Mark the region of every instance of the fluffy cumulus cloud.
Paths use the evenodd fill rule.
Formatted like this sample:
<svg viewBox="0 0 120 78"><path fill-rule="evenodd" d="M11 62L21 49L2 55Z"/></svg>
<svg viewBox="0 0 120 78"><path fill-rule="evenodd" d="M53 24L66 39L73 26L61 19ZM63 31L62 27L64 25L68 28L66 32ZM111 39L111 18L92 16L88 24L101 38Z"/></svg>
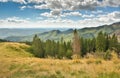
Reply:
<svg viewBox="0 0 120 78"><path fill-rule="evenodd" d="M64 13L63 16L81 16L82 14L78 12L71 12L67 13Z"/></svg>
<svg viewBox="0 0 120 78"><path fill-rule="evenodd" d="M28 7L24 6L21 6L20 9L23 10Z"/></svg>
<svg viewBox="0 0 120 78"><path fill-rule="evenodd" d="M71 10L83 10L81 9L85 10L83 9L87 10L85 9L90 10L92 10L96 8L96 7L100 7L109 6L116 7L120 6L120 4L119 0L100 0L102 1L98 0L31 0L28 2L33 2L37 4L41 3L45 3L44 4L36 5L36 7L34 8L41 9L47 9L45 8L49 9L47 8L52 9L56 9Z"/></svg>
<svg viewBox="0 0 120 78"><path fill-rule="evenodd" d="M6 2L10 1L15 2L26 4L33 3L37 4L33 6L35 7L33 8L42 9L51 9L51 10L55 9L70 10L87 10L85 9L90 10L92 10L96 8L96 7L100 7L109 6L116 7L120 6L120 1L118 0L0 0L0 2Z"/></svg>
<svg viewBox="0 0 120 78"><path fill-rule="evenodd" d="M7 2L9 0L0 0L0 2Z"/></svg>
<svg viewBox="0 0 120 78"><path fill-rule="evenodd" d="M103 6L109 6L116 7L120 6L120 0L103 0L102 5Z"/></svg>
<svg viewBox="0 0 120 78"><path fill-rule="evenodd" d="M53 16L55 12L56 14L56 10L57 8L57 13L59 13L58 15L60 15L60 13L59 11L62 11L60 12L64 11L69 11L84 10L90 10L94 11L97 7L104 7L108 6L113 7L119 7L120 5L120 4L119 0L31 0L28 2L33 2L37 4L33 6L35 7L33 8L38 9L49 9L53 12ZM101 13L101 11L96 12L99 13ZM39 3L43 3L44 4L39 4ZM66 14L69 15L73 15L71 14Z"/></svg>
<svg viewBox="0 0 120 78"><path fill-rule="evenodd" d="M52 11L51 10L49 14L49 12L41 13L40 15L45 17L56 18L61 15L61 10L57 9L56 9Z"/></svg>
<svg viewBox="0 0 120 78"><path fill-rule="evenodd" d="M18 17L14 17L3 19L5 20L0 20L1 24L3 23L4 26L8 25L12 26L14 25L20 27L21 27L21 26L26 28L27 27L33 27L31 26L38 27L53 27L53 28L57 26L58 27L69 27L67 28L72 27L82 28L85 27L91 27L91 26L93 27L106 24L109 24L120 21L120 12L118 11L114 11L116 12L113 12L106 14L103 15L103 14L96 16L98 17L90 18L86 18L83 20L73 21L75 20L68 19L56 18L58 19L51 18L43 20L38 20L34 22L29 20L30 19L22 19Z"/></svg>
<svg viewBox="0 0 120 78"><path fill-rule="evenodd" d="M61 17L74 16L81 16L83 15L79 12L73 12L61 13L61 10L52 10L54 11L49 12L51 13L47 12L40 14L41 16L54 18Z"/></svg>
<svg viewBox="0 0 120 78"><path fill-rule="evenodd" d="M94 15L83 15L83 17L88 17L83 20L80 20L76 21L68 19L58 19L56 20L52 19L44 20L44 24L45 23L49 25L60 25L60 27L63 26L63 22L64 24L64 28L66 24L66 27L71 27L69 26L81 28L84 27L88 27L95 26L93 27L106 24L111 24L115 22L119 22L120 20L120 12L119 11L115 11L115 12L108 13L106 14L102 14L95 17ZM89 18L89 17L93 17L94 18ZM41 22L40 20L39 22Z"/></svg>
<svg viewBox="0 0 120 78"><path fill-rule="evenodd" d="M41 26L46 27L53 26L53 27L57 25L59 27L63 26L63 27L67 26L66 27L76 26L80 28L85 26L89 27L91 26L95 26L107 24L111 24L111 23L120 21L120 10L118 11L110 11L105 12L101 9L99 10L97 9L98 7L103 8L108 7L106 6L113 7L120 7L120 0L0 0L0 2L6 2L11 1L13 2L22 4L19 8L21 9L19 10L24 10L26 8L31 8L36 10L36 9L41 11L43 12L40 12L39 16L37 21L34 22L27 19L22 19L18 17L13 17L4 19L0 19L0 23L5 26L6 25L19 25L34 26L38 27ZM74 17L78 17L81 19L75 20L71 18L76 18ZM46 11L43 9L46 9L50 11ZM88 11L90 11L89 13L85 13ZM85 11L84 13L81 11ZM43 20L38 20L40 19L42 19ZM45 19L42 18L46 17L45 18ZM37 12L39 12L38 10ZM67 18L68 17L70 18Z"/></svg>
<svg viewBox="0 0 120 78"><path fill-rule="evenodd" d="M26 4L26 1L24 0L0 0L0 2L9 2L7 1L15 2L23 4Z"/></svg>
<svg viewBox="0 0 120 78"><path fill-rule="evenodd" d="M18 17L7 17L9 18L1 19L0 20L1 25L0 23L0 25L5 26L3 27L8 26L19 26L20 27L22 25L30 23L29 19L22 19Z"/></svg>
<svg viewBox="0 0 120 78"><path fill-rule="evenodd" d="M115 12L109 13L106 15L101 15L97 16L99 17L99 21L104 22L116 22L120 21L120 12L116 11Z"/></svg>

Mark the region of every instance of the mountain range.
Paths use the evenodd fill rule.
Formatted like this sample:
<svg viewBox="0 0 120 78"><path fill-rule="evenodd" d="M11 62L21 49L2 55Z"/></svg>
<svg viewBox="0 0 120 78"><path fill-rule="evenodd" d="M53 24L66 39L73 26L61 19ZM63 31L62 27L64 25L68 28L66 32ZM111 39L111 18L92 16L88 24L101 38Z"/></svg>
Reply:
<svg viewBox="0 0 120 78"><path fill-rule="evenodd" d="M34 29L30 28L32 29L0 29L0 38L3 39L11 41L32 41L33 38L36 33L42 40L46 40L48 39L57 41L61 39L63 37L64 40L67 41L72 39L73 35L73 29L63 29L65 28L59 29L40 29L38 28ZM118 38L120 42L120 22L115 22L117 23L114 23L110 25L106 25L95 27L86 28L78 29L78 33L80 37L88 38L92 38L97 36L97 34L101 31L106 33L110 35L115 34L116 34L116 35Z"/></svg>

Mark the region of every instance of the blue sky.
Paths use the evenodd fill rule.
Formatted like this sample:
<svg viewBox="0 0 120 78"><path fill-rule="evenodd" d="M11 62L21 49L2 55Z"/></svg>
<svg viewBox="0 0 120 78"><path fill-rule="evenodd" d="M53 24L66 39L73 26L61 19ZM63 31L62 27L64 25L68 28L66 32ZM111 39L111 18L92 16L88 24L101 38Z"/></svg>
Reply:
<svg viewBox="0 0 120 78"><path fill-rule="evenodd" d="M101 25L107 24L111 24L115 22L120 22L120 1L118 0L0 0L0 28L65 28L78 28L91 27L95 27Z"/></svg>

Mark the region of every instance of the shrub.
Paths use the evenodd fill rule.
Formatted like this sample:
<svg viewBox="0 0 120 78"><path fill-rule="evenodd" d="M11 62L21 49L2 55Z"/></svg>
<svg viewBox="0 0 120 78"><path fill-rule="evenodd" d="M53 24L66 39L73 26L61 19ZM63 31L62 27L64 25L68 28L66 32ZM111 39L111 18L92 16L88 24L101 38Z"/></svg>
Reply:
<svg viewBox="0 0 120 78"><path fill-rule="evenodd" d="M85 62L88 64L94 63L94 59L90 59Z"/></svg>
<svg viewBox="0 0 120 78"><path fill-rule="evenodd" d="M87 53L85 57L85 58L89 59L90 58L94 58L94 55L90 53Z"/></svg>
<svg viewBox="0 0 120 78"><path fill-rule="evenodd" d="M69 49L66 54L66 57L70 59L71 59L72 53L71 49L70 51Z"/></svg>
<svg viewBox="0 0 120 78"><path fill-rule="evenodd" d="M97 60L96 59L95 64L101 64L103 62L101 60Z"/></svg>
<svg viewBox="0 0 120 78"><path fill-rule="evenodd" d="M81 59L75 59L74 58L73 63L77 63L84 64L79 60Z"/></svg>
<svg viewBox="0 0 120 78"><path fill-rule="evenodd" d="M105 53L104 58L106 60L111 60L112 56L109 50Z"/></svg>
<svg viewBox="0 0 120 78"><path fill-rule="evenodd" d="M113 50L111 54L112 57L112 60L117 60L118 59L117 52L116 54Z"/></svg>

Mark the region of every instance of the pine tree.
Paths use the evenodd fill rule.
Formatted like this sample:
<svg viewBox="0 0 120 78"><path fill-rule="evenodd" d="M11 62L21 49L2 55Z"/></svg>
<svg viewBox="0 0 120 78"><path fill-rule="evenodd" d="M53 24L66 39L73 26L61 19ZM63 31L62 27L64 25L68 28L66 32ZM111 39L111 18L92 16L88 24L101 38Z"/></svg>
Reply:
<svg viewBox="0 0 120 78"><path fill-rule="evenodd" d="M118 42L117 38L114 33L113 35L110 39L109 44L109 49L112 50L116 50L116 49Z"/></svg>
<svg viewBox="0 0 120 78"><path fill-rule="evenodd" d="M99 32L97 37L96 40L96 49L97 51L101 51L104 52L106 48L106 40L105 35L101 32Z"/></svg>
<svg viewBox="0 0 120 78"><path fill-rule="evenodd" d="M64 57L66 53L66 48L65 50L66 47L63 41L63 36L61 39L61 43L59 43L59 47L58 58L60 58L60 59Z"/></svg>
<svg viewBox="0 0 120 78"><path fill-rule="evenodd" d="M44 57L44 50L42 45L43 45L41 40L39 39L37 35L35 35L33 39L32 45L33 51L33 52L35 55L36 56L42 58Z"/></svg>
<svg viewBox="0 0 120 78"><path fill-rule="evenodd" d="M72 42L73 55L76 57L74 58L79 58L80 54L81 56L80 50L81 52L80 47L80 39L78 35L76 28L74 31L73 44Z"/></svg>
<svg viewBox="0 0 120 78"><path fill-rule="evenodd" d="M51 56L51 40L47 40L45 44L45 56L48 57L46 56Z"/></svg>

